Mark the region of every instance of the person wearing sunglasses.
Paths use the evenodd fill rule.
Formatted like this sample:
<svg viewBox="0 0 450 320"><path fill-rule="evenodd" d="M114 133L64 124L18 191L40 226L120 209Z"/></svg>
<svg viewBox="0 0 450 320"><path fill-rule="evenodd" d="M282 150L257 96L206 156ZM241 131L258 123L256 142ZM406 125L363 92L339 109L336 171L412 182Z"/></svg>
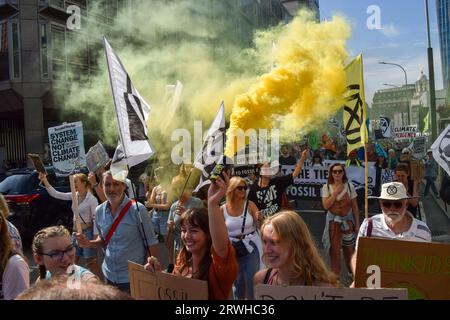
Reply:
<svg viewBox="0 0 450 320"><path fill-rule="evenodd" d="M329 251L331 269L339 278L341 275L341 246L344 254L344 259L349 272L351 271L351 258L354 252L357 231L359 227L359 210L357 202L357 194L353 184L348 182L345 170L344 165L339 163L335 163L330 167L328 181L322 188L322 204L325 210L327 210L326 221L322 240L325 250Z"/></svg>
<svg viewBox="0 0 450 320"><path fill-rule="evenodd" d="M427 242L431 242L431 232L427 225L422 221L413 217L413 215L407 210L408 204L408 200L412 198L408 194L403 183L397 182L390 182L382 185L381 195L378 197L368 197L370 198L379 199L379 203L382 211L381 213L364 220L359 231L356 244L357 249L359 237L376 237L410 241ZM354 271L356 267L356 262L357 256L355 253L352 259L352 270Z"/></svg>
<svg viewBox="0 0 450 320"><path fill-rule="evenodd" d="M233 295L236 300L246 299L253 300L253 277L260 268L260 259L262 251L262 247L261 240L257 231L258 227L257 213L258 209L253 201L247 200L247 192L248 186L244 178L235 176L230 179L226 194L226 202L220 208L224 218L230 240L235 248L239 267L238 275L233 285Z"/></svg>
<svg viewBox="0 0 450 320"><path fill-rule="evenodd" d="M41 280L50 279L54 276L67 274L69 275L73 275L82 281L100 281L93 273L86 269L75 264L76 247L73 245L69 231L63 226L51 226L43 229L37 232L33 238L32 247L33 256L36 263L39 267L39 276L38 281Z"/></svg>
<svg viewBox="0 0 450 320"><path fill-rule="evenodd" d="M252 185L248 197L248 199L254 202L259 209L258 214L258 219L261 220L274 214L282 210L282 203L283 195L288 187L294 183L294 179L299 175L306 159L309 153L309 149L305 149L302 153L301 159L299 161L296 165L293 172L289 174L281 176L275 176L279 171L279 165L272 165L269 163L264 163L260 169L260 177L258 181Z"/></svg>

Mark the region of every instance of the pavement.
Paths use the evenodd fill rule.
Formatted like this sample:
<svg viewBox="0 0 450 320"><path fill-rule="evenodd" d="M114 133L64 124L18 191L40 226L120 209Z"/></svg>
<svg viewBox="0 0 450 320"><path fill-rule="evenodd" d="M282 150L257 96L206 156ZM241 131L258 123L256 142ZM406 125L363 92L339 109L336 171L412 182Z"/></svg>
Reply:
<svg viewBox="0 0 450 320"><path fill-rule="evenodd" d="M430 191L427 197L423 197L421 202L423 206L425 214L425 219L427 224L431 231L432 235L432 242L450 243L450 206L446 205L442 200L443 199L438 198Z"/></svg>

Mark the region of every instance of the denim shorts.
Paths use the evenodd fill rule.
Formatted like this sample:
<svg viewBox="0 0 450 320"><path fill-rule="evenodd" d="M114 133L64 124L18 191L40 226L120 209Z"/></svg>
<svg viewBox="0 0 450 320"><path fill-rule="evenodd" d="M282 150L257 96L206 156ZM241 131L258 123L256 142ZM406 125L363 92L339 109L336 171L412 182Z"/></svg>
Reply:
<svg viewBox="0 0 450 320"><path fill-rule="evenodd" d="M167 223L169 212L167 211L162 211L154 210L153 212L151 222L152 220L154 231L159 235L166 236L168 232L167 233L167 229L168 223Z"/></svg>
<svg viewBox="0 0 450 320"><path fill-rule="evenodd" d="M76 254L77 257L82 257L86 259L97 257L97 249L93 248L82 248L77 244L75 235L72 235L72 243L77 247ZM92 226L91 228L87 228L83 230L83 234L89 239L87 240L94 240L93 230Z"/></svg>

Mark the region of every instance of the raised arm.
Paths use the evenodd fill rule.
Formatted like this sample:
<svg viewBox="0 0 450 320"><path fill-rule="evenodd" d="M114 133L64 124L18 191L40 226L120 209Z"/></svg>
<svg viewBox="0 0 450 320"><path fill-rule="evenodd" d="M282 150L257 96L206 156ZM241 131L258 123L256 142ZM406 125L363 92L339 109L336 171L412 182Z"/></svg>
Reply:
<svg viewBox="0 0 450 320"><path fill-rule="evenodd" d="M105 195L104 192L101 182L97 182L96 174L92 172L90 172L88 176L88 180L96 194L102 203L106 201L107 200Z"/></svg>
<svg viewBox="0 0 450 320"><path fill-rule="evenodd" d="M299 175L301 171L308 154L308 149L305 149L302 153L301 158L297 164L292 174L292 175L294 179Z"/></svg>
<svg viewBox="0 0 450 320"><path fill-rule="evenodd" d="M228 256L228 244L229 240L228 235L228 230L226 226L224 218L220 210L220 201L225 195L229 179L227 173L224 173L225 181L220 177L214 182L212 182L209 188L208 195L208 207L209 223L210 233L214 250L220 258L225 258Z"/></svg>
<svg viewBox="0 0 450 320"><path fill-rule="evenodd" d="M50 184L47 179L46 175L42 173L39 173L39 177L38 175L39 180L43 183L47 190L50 196L54 198L67 201L71 201L72 199L71 193L65 193L56 191Z"/></svg>

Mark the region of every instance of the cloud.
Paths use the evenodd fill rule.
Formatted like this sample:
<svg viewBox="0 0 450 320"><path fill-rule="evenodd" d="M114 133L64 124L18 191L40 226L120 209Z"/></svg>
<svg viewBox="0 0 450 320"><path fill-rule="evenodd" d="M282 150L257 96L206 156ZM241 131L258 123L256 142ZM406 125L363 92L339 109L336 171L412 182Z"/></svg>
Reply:
<svg viewBox="0 0 450 320"><path fill-rule="evenodd" d="M380 32L384 35L388 37L395 37L399 35L400 33L397 29L393 23L390 24L386 25L384 25L380 30Z"/></svg>

